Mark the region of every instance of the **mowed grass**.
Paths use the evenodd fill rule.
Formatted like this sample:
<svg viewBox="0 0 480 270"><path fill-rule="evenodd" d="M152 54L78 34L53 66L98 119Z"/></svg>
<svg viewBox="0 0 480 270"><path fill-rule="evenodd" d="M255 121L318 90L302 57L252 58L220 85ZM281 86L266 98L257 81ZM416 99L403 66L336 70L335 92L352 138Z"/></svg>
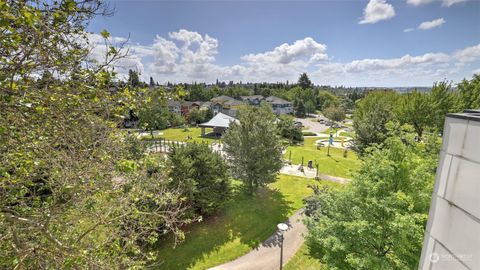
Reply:
<svg viewBox="0 0 480 270"><path fill-rule="evenodd" d="M305 243L302 246L283 268L285 270L320 270L324 269L322 265L319 260L310 256L308 247Z"/></svg>
<svg viewBox="0 0 480 270"><path fill-rule="evenodd" d="M176 141L183 142L187 141L192 142L194 141L199 142L204 142L211 143L219 140L217 138L201 137L201 128L197 127L188 127L185 131L185 128L181 127L175 127L173 128L169 128L164 130L154 131L154 139L159 139L163 138L168 141ZM209 128L206 128L206 134L213 132L213 129ZM149 140L152 138L149 136L145 136L141 138L144 140Z"/></svg>
<svg viewBox="0 0 480 270"><path fill-rule="evenodd" d="M360 161L354 151L348 150L346 159L344 156L344 150L338 148L330 147L330 156L327 155L327 147L321 147L320 150L317 150L315 143L320 138L305 138L304 145L292 146L288 146L284 157L287 161L290 156L290 150L291 154L292 164L301 164L302 158L304 156L304 166L306 166L309 160L316 161L319 163L319 172L323 174L348 178L352 178L353 173L357 171L360 166Z"/></svg>
<svg viewBox="0 0 480 270"><path fill-rule="evenodd" d="M340 184L292 176L280 175L277 181L262 189L252 196L245 194L239 190L235 191L233 196L225 208L217 214L204 220L203 222L192 224L185 228L186 234L186 240L175 248L172 248L172 242L168 241L157 249L159 257L163 259L157 269L206 269L232 260L247 253L266 239L275 232L277 223L287 220L290 215L303 206L303 198L313 193L308 185L314 184L338 187Z"/></svg>

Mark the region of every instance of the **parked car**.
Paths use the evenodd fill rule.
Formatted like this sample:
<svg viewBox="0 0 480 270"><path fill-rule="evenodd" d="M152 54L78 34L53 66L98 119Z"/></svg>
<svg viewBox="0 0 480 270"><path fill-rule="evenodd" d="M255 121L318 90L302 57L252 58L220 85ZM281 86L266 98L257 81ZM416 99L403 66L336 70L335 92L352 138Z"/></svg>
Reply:
<svg viewBox="0 0 480 270"><path fill-rule="evenodd" d="M303 127L303 123L298 121L294 123L294 126L297 128L302 128Z"/></svg>

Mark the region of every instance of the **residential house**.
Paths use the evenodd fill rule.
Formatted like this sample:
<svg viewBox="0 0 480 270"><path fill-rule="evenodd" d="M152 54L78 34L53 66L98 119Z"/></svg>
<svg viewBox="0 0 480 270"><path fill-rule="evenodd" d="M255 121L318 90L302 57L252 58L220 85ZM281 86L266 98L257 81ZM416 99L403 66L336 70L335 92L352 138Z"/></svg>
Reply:
<svg viewBox="0 0 480 270"><path fill-rule="evenodd" d="M250 96L241 96L240 99L244 102L250 105L255 106L260 106L261 102L265 99L262 95L254 95Z"/></svg>
<svg viewBox="0 0 480 270"><path fill-rule="evenodd" d="M235 117L238 111L239 106L245 105L245 103L241 101L234 99L227 101L224 103L223 104L223 108L222 113L223 113L232 117Z"/></svg>
<svg viewBox="0 0 480 270"><path fill-rule="evenodd" d="M167 105L170 112L172 112L176 114L181 114L181 103L179 101L169 100L168 99Z"/></svg>
<svg viewBox="0 0 480 270"><path fill-rule="evenodd" d="M202 102L198 101L192 101L194 102L188 101L184 101L186 102L181 103L181 115L183 116L187 116L190 110L194 109L200 109Z"/></svg>
<svg viewBox="0 0 480 270"><path fill-rule="evenodd" d="M265 99L272 107L273 111L276 115L289 114L293 113L293 103L274 96L270 96Z"/></svg>

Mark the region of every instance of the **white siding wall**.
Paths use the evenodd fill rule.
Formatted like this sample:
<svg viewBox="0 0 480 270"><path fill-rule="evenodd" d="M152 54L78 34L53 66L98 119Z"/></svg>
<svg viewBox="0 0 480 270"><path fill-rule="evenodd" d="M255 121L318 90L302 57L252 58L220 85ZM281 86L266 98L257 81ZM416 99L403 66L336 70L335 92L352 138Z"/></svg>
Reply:
<svg viewBox="0 0 480 270"><path fill-rule="evenodd" d="M446 269L450 270L461 269L480 269L480 118L462 119L451 117L447 117L446 121L442 148L436 176L435 187L432 199L419 269Z"/></svg>

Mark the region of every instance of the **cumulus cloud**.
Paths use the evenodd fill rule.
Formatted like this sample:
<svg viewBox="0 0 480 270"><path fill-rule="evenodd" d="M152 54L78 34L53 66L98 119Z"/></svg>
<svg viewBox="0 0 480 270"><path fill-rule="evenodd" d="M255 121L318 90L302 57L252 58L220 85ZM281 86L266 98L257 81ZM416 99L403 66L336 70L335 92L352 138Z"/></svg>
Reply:
<svg viewBox="0 0 480 270"><path fill-rule="evenodd" d="M386 0L370 0L365 8L363 14L363 18L359 22L359 24L373 24L383 20L387 20L395 16L395 12L394 7L386 2Z"/></svg>
<svg viewBox="0 0 480 270"><path fill-rule="evenodd" d="M425 30L427 30L438 27L442 25L446 22L443 18L438 18L440 19L434 19L436 20L422 22L418 27L418 29Z"/></svg>
<svg viewBox="0 0 480 270"><path fill-rule="evenodd" d="M325 84L358 86L429 85L434 81L441 80L445 78L462 80L461 74L469 77L473 69L478 68L476 63L480 63L480 44L458 50L451 53L434 52L417 55L406 54L399 57L382 59L378 58L358 59L346 62L337 62L327 54L327 46L309 37L289 43L285 43L265 52L247 54L239 58L239 63L232 65L220 65L216 60L219 49L219 41L215 38L208 35L186 30L180 30L176 32L171 32L164 37L157 35L150 45L143 45L129 41L127 43L131 55L115 64L116 69L122 76L128 74L128 69L133 69L142 73L142 79L148 81L149 76L160 82L191 82L196 81L213 82L217 79L227 81L271 82L288 80L295 81L300 73L307 72L315 83ZM92 35L90 39L100 46L92 51L91 57L101 61L105 51L100 35ZM112 40L123 42L128 40L118 37L112 37Z"/></svg>
<svg viewBox="0 0 480 270"><path fill-rule="evenodd" d="M457 50L454 54L454 58L459 61L462 62L471 62L480 60L480 44L459 50Z"/></svg>
<svg viewBox="0 0 480 270"><path fill-rule="evenodd" d="M406 28L408 29L404 29L403 32L410 32L416 30L413 28Z"/></svg>
<svg viewBox="0 0 480 270"><path fill-rule="evenodd" d="M264 62L282 64L288 64L294 61L302 60L317 61L326 60L328 57L326 53L327 46L323 44L316 42L312 37L307 37L302 40L298 40L291 44L284 43L270 51L262 53L244 55L241 59L248 62L253 62L257 63Z"/></svg>
<svg viewBox="0 0 480 270"><path fill-rule="evenodd" d="M407 0L407 2L409 5L418 6L428 4L434 2L441 2L442 4L442 6L449 7L455 4L468 1L469 0Z"/></svg>

